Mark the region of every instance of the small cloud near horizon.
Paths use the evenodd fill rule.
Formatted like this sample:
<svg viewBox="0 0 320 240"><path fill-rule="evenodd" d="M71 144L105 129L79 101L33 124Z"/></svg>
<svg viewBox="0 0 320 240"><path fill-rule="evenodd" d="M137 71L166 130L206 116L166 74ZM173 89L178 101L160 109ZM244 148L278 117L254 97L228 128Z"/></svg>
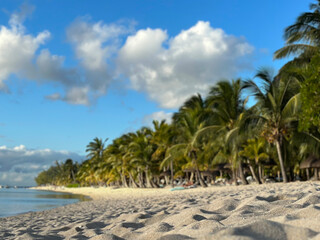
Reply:
<svg viewBox="0 0 320 240"><path fill-rule="evenodd" d="M6 146L0 146L0 185L10 185L31 186L35 185L34 179L37 175L40 172L47 169L55 163L55 161L64 161L69 158L75 161L79 161L84 160L85 157L80 155L76 153L65 151L56 151L48 149L27 149L25 145L21 145L10 148Z"/></svg>

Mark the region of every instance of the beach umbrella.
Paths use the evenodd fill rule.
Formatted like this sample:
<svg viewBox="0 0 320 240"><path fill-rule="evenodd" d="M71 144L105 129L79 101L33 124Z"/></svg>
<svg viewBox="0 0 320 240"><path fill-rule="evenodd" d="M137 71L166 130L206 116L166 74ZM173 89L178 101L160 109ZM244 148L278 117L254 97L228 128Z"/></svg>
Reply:
<svg viewBox="0 0 320 240"><path fill-rule="evenodd" d="M315 176L317 181L318 179L318 168L320 168L320 159L314 155L310 155L308 158L303 161L300 165L300 169L306 169L307 177L308 181L309 179L309 169L311 168L315 168Z"/></svg>

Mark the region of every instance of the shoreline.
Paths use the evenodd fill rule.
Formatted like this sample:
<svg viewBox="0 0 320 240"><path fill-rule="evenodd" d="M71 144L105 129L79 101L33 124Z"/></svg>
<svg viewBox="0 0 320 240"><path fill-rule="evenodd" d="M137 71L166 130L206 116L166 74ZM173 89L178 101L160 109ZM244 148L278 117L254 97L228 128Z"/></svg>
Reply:
<svg viewBox="0 0 320 240"><path fill-rule="evenodd" d="M1 208L0 218L13 217L17 216L31 212L39 212L56 208L72 204L79 202L93 200L87 195L85 195L68 192L58 191L54 191L43 189L37 189L33 187L26 188L15 188L1 189L0 196Z"/></svg>
<svg viewBox="0 0 320 240"><path fill-rule="evenodd" d="M215 191L222 191L227 188L236 190L250 186L260 186L256 184L251 184L249 185L237 185L239 186L231 185L217 185L209 186L205 188L200 187L192 188L187 188L175 191L171 191L171 187L159 188L136 188L114 187L86 187L70 188L58 186L40 186L29 188L35 190L48 191L66 193L82 195L90 198L93 200L123 200L127 199L128 195L131 195L131 198L144 198L157 197L163 195L170 195L184 194L191 193L190 194L199 192L200 193ZM282 183L270 183L277 185Z"/></svg>
<svg viewBox="0 0 320 240"><path fill-rule="evenodd" d="M320 239L320 182L294 182L292 183L274 183L258 185L234 186L213 186L206 188L197 188L171 192L169 188L162 189L90 188L47 189L42 188L38 190L59 191L90 196L93 200L84 202L80 202L40 212L33 212L0 219L0 239L35 239L39 238L62 239L151 239L269 239Z"/></svg>

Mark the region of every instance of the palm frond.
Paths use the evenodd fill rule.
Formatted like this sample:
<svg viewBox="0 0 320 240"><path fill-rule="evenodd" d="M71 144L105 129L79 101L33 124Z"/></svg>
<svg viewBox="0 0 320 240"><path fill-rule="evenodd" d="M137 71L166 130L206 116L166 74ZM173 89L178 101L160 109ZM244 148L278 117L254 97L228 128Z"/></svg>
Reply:
<svg viewBox="0 0 320 240"><path fill-rule="evenodd" d="M291 56L292 55L299 55L306 51L308 51L310 55L315 53L318 51L318 47L309 45L307 44L292 44L285 46L274 53L274 59L280 59Z"/></svg>
<svg viewBox="0 0 320 240"><path fill-rule="evenodd" d="M296 116L299 111L299 110L301 106L300 93L299 93L295 95L287 102L282 111L282 114L283 118L287 118L291 116Z"/></svg>

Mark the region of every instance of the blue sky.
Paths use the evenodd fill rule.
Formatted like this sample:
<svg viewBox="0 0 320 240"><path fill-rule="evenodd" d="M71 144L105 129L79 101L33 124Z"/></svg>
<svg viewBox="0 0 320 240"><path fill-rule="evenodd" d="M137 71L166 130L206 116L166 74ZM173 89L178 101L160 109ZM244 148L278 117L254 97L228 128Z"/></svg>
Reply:
<svg viewBox="0 0 320 240"><path fill-rule="evenodd" d="M270 0L266 1L232 0L227 1L213 0L140 1L124 0L111 1L67 0L48 0L34 1L2 0L0 15L0 107L1 111L0 128L0 184L27 182L31 184L36 173L50 165L55 160L63 160L70 156L77 160L83 159L87 143L96 137L113 139L125 133L150 124L152 119L168 118L186 98L197 92L205 95L208 87L223 78L230 79L238 77L253 77L256 69L263 66L279 68L285 61L272 61L273 52L283 46L283 29L293 23L299 14L308 10L308 5L312 1L290 0ZM21 168L26 169L22 174Z"/></svg>

